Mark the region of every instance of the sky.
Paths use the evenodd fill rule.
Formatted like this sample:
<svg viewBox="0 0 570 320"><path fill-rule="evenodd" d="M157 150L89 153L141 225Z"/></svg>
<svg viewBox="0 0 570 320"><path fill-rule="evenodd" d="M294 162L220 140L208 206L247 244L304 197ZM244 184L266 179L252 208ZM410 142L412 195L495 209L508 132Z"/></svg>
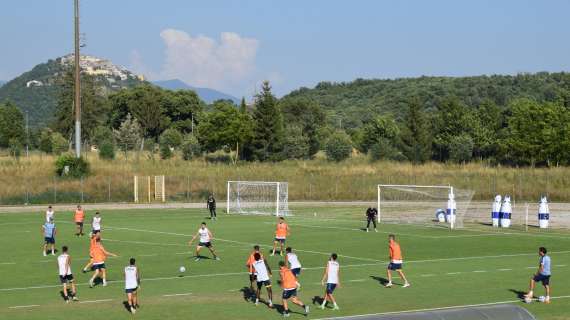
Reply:
<svg viewBox="0 0 570 320"><path fill-rule="evenodd" d="M299 87L313 87L320 81L351 81L357 78L395 78L427 75L454 76L550 71L570 71L570 28L567 23L570 1L564 0L396 0L224 0L81 0L81 32L85 34L86 46L81 53L106 58L152 80L180 79L193 86L217 89L239 97L251 97L263 80L269 80L279 97ZM73 52L73 0L0 0L0 80L10 80L37 64Z"/></svg>

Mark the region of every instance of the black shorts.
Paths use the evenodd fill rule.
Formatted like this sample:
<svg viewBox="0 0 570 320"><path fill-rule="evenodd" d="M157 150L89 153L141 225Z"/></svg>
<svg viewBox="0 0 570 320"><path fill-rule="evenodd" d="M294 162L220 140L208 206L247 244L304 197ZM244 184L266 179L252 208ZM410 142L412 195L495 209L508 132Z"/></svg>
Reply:
<svg viewBox="0 0 570 320"><path fill-rule="evenodd" d="M295 269L291 269L291 271L295 277L298 277L299 276L301 272L301 268L293 268Z"/></svg>
<svg viewBox="0 0 570 320"><path fill-rule="evenodd" d="M102 263L98 264L93 264L92 269L95 270L106 269L105 263Z"/></svg>
<svg viewBox="0 0 570 320"><path fill-rule="evenodd" d="M276 242L280 242L278 243L284 244L286 242L286 238L275 238L274 241Z"/></svg>
<svg viewBox="0 0 570 320"><path fill-rule="evenodd" d="M200 247L204 247L209 248L212 246L211 243L212 242L201 242L197 245Z"/></svg>
<svg viewBox="0 0 570 320"><path fill-rule="evenodd" d="M76 225L83 227L83 224L85 223L81 222L76 222Z"/></svg>
<svg viewBox="0 0 570 320"><path fill-rule="evenodd" d="M125 289L125 293L129 294L130 293L136 293L138 288L138 287L135 288Z"/></svg>
<svg viewBox="0 0 570 320"><path fill-rule="evenodd" d="M100 233L101 230L100 229L98 230L92 230L92 232L91 232L93 235L99 233Z"/></svg>
<svg viewBox="0 0 570 320"><path fill-rule="evenodd" d="M264 281L257 281L257 285L258 289L261 289L264 285L265 287L269 287L273 286L271 284L271 280L266 280Z"/></svg>
<svg viewBox="0 0 570 320"><path fill-rule="evenodd" d="M64 276L60 275L59 277L62 284L69 283L74 281L74 279L72 274L69 274Z"/></svg>
<svg viewBox="0 0 570 320"><path fill-rule="evenodd" d="M545 286L549 285L550 275L546 275L538 274L533 277L533 280L536 282L542 282L543 286Z"/></svg>
<svg viewBox="0 0 570 320"><path fill-rule="evenodd" d="M296 297L297 295L297 289L291 289L289 290L284 290L282 294L282 298L286 300L292 297Z"/></svg>
<svg viewBox="0 0 570 320"><path fill-rule="evenodd" d="M402 263L391 263L388 265L388 269L394 271L403 269L402 268Z"/></svg>
<svg viewBox="0 0 570 320"><path fill-rule="evenodd" d="M334 294L333 293L337 286L337 284L331 283L327 283L326 286L326 293L330 294Z"/></svg>
<svg viewBox="0 0 570 320"><path fill-rule="evenodd" d="M55 244L55 238L53 237L44 237L45 243L48 244Z"/></svg>

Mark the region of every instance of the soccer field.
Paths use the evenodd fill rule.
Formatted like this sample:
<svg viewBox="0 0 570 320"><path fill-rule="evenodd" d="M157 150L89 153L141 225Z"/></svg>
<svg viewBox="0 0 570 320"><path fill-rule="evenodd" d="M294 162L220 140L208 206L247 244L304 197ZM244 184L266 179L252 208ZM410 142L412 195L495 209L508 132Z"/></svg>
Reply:
<svg viewBox="0 0 570 320"><path fill-rule="evenodd" d="M0 251L0 319L122 319L131 317L124 306L123 268L131 257L135 257L142 276L142 285L139 292L140 306L136 316L140 319L259 319L280 318L281 290L277 285L279 256L269 257L276 223L276 217L227 215L220 213L217 222L206 219L206 209L102 210L103 242L106 249L120 255L107 261L109 285L90 288L87 284L90 275L80 271L88 258L89 237L76 237L71 212L56 211L57 248L67 244L73 259L72 270L78 284L79 302L66 304L61 297L55 257L41 255L43 213L0 213ZM295 249L304 268L300 278L302 288L299 292L299 298L312 307L309 319L506 302L523 306L540 319L570 319L570 233L562 231L528 232L497 230L481 225L453 231L437 227L409 225L380 225L378 233L362 231L365 207L348 206L324 208L294 208L294 216L286 218L292 231L287 243ZM262 304L256 306L245 299L243 289L250 285L244 264L254 244L260 244L273 270L274 298L277 308L273 310ZM535 303L523 304L518 296L527 289L529 277L537 270L539 246L546 246L552 259L552 304ZM341 310L320 310L313 302L324 294L320 282L327 259L332 251L338 253L341 266L341 287L334 292ZM388 253L387 236L393 232L401 244L404 256L404 270L412 285L403 289L399 278L394 278L397 285L392 288L383 288ZM196 262L187 242L205 220L215 237L213 243L222 260L205 259ZM292 318L304 318L299 307L291 306ZM87 222L95 213L86 206ZM538 286L534 295L543 295L543 288ZM179 274L179 266L186 266L186 273Z"/></svg>

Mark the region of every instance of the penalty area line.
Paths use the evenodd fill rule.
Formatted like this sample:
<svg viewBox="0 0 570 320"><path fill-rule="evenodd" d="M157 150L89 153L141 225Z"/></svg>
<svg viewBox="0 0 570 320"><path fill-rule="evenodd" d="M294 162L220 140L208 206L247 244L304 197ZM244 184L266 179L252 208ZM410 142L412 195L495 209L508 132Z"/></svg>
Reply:
<svg viewBox="0 0 570 320"><path fill-rule="evenodd" d="M29 308L38 307L41 305L37 305L33 304L35 305L27 305L13 306L7 307L10 309L14 309Z"/></svg>

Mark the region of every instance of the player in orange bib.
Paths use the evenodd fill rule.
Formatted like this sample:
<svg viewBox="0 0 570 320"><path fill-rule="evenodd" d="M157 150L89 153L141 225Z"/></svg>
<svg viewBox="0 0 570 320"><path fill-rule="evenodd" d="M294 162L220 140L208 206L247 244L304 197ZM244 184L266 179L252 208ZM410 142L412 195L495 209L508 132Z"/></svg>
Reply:
<svg viewBox="0 0 570 320"><path fill-rule="evenodd" d="M101 240L98 236L96 239L97 244L94 246L93 255L93 268L95 272L92 277L89 281L89 286L93 288L95 279L99 277L102 278L103 286L107 286L106 277L106 270L105 261L108 256L112 256L117 257L117 255L113 253L106 251L102 244L100 242Z"/></svg>
<svg viewBox="0 0 570 320"><path fill-rule="evenodd" d="M79 204L74 214L74 221L77 227L77 233L74 235L78 236L82 236L84 235L83 231L83 227L85 216L85 214L83 210Z"/></svg>
<svg viewBox="0 0 570 320"><path fill-rule="evenodd" d="M100 238L100 234L92 234L90 238L89 255L90 258L88 262L84 267L82 270L83 273L85 273L92 267L93 263L93 258L95 247L100 243L96 240Z"/></svg>
<svg viewBox="0 0 570 320"><path fill-rule="evenodd" d="M304 304L297 296L297 279L290 269L286 265L284 261L279 261L280 270L281 286L283 289L282 298L284 311L283 312L283 317L289 317L288 301L290 298L292 302L297 305L304 309L306 316L309 312L309 306Z"/></svg>
<svg viewBox="0 0 570 320"><path fill-rule="evenodd" d="M280 217L276 229L274 242L272 251L271 256L274 256L276 251L277 244L281 245L280 246L280 255L283 256L284 252L284 247L286 239L289 234L289 228L283 217Z"/></svg>
<svg viewBox="0 0 570 320"><path fill-rule="evenodd" d="M392 276L391 271L396 271L404 281L403 287L409 287L410 285L402 270L403 259L400 246L395 239L395 235L391 234L389 236L389 246L390 262L388 266L387 271L388 283L384 286L388 287L392 287Z"/></svg>
<svg viewBox="0 0 570 320"><path fill-rule="evenodd" d="M254 286L256 283L257 278L256 275L253 265L255 262L255 253L259 253L262 259L264 259L263 254L261 253L259 245L255 245L253 250L248 258L246 262L246 266L248 269L249 278L250 282L250 286L251 292L255 292L255 288Z"/></svg>

